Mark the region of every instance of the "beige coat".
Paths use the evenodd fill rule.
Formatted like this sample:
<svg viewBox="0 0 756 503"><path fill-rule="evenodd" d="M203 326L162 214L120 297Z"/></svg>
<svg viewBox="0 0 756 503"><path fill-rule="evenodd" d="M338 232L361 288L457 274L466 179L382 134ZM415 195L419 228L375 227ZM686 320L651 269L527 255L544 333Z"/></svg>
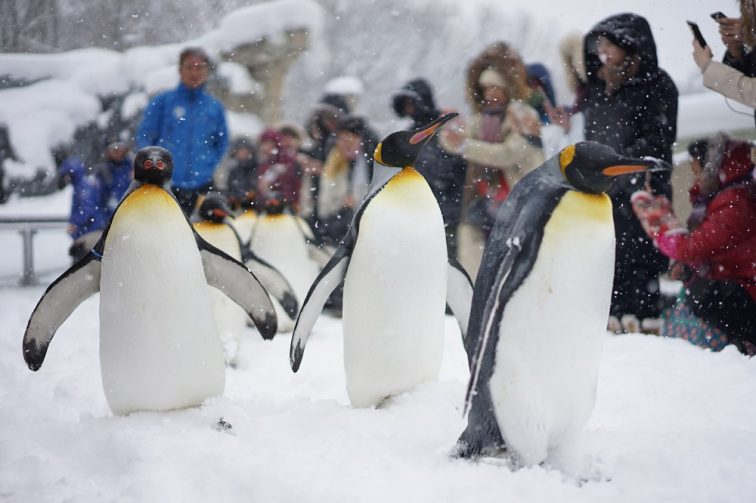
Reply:
<svg viewBox="0 0 756 503"><path fill-rule="evenodd" d="M533 114L534 120L538 120L537 113L530 107L519 102L512 102L507 109L507 118L502 124L501 142L495 143L488 142L476 139L481 135L481 116L477 114L470 119L466 132L466 138L462 153L464 159L470 163L485 166L497 167L503 171L510 189L526 174L543 163L544 157L542 149L529 143L524 136L513 131L513 121L508 118ZM473 181L480 176L480 168L470 165L467 171L463 196L462 219L465 220L466 210L476 195Z"/></svg>
<svg viewBox="0 0 756 503"><path fill-rule="evenodd" d="M467 217L469 205L478 197L473 181L481 175L481 167L474 165L497 167L503 171L510 189L526 174L543 163L544 157L542 149L533 145L522 135L514 131L512 127L517 127L515 117L529 116L530 119L538 120L537 113L530 107L520 102L512 102L507 108L507 118L502 124L501 142L493 143L476 139L481 135L481 116L477 113L470 119L466 131L467 138L464 144L462 154L466 161L470 162L467 171L462 203L462 221L458 228L458 258L471 277L475 278L482 258L485 242L485 238L481 229L468 223Z"/></svg>
<svg viewBox="0 0 756 503"><path fill-rule="evenodd" d="M738 70L718 61L711 60L705 67L703 71L703 82L705 86L725 96L735 100L751 108L756 108L756 78L748 77Z"/></svg>

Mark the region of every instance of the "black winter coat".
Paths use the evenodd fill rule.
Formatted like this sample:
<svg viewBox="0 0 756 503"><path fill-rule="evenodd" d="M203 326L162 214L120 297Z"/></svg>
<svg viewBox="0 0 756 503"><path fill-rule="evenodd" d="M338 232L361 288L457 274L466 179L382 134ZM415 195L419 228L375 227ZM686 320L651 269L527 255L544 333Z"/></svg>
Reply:
<svg viewBox="0 0 756 503"><path fill-rule="evenodd" d="M610 146L620 154L635 157L651 156L672 162L672 147L676 137L678 91L668 74L658 67L656 48L649 24L644 18L634 14L620 14L608 18L596 25L585 37L584 49L588 81L585 96L579 107L585 115L585 139ZM655 249L640 225L630 206L630 195L643 187L646 180L644 176L632 175L617 178L608 192L612 199L617 242L615 280L615 290L624 288L620 285L627 281L627 297L639 296L636 290L645 288L645 284L667 268L668 260ZM598 36L604 36L627 51L628 55L639 54L640 62L636 73L622 84L612 95L606 95L604 82L597 76L601 65L596 49ZM670 173L652 173L649 180L653 192L671 197ZM630 313L651 316L659 315L655 309L623 307L616 314Z"/></svg>
<svg viewBox="0 0 756 503"><path fill-rule="evenodd" d="M448 153L441 146L437 134L424 146L415 163L415 168L424 176L439 204L446 227L453 233L460 220L461 204L465 178L466 163L461 156ZM419 129L433 120L441 116L441 112L436 108L430 85L423 79L419 78L411 81L404 85L392 98L394 110L400 117L404 116L402 105L403 100L410 100L414 105L414 112L411 116L413 122L409 129Z"/></svg>

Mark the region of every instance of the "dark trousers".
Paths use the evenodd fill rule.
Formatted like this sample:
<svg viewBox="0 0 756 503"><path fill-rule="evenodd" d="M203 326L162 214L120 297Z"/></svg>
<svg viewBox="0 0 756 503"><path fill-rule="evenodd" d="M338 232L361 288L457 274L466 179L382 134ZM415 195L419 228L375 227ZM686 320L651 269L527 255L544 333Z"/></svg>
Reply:
<svg viewBox="0 0 756 503"><path fill-rule="evenodd" d="M179 204L187 217L191 217L199 197L205 194L212 189L212 183L207 184L197 188L180 188L172 185L172 190Z"/></svg>
<svg viewBox="0 0 756 503"><path fill-rule="evenodd" d="M696 278L686 285L688 296L687 301L694 314L726 333L728 337L741 351L746 352L744 344L756 345L756 303L746 290L736 283L727 281L712 281L701 278Z"/></svg>

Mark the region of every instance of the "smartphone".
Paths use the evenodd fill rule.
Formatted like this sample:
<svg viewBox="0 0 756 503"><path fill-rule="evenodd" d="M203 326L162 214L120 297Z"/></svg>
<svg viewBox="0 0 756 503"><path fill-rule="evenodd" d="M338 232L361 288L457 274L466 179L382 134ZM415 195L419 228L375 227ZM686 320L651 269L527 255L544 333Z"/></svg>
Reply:
<svg viewBox="0 0 756 503"><path fill-rule="evenodd" d="M699 44L703 47L708 46L697 24L688 20L687 23L692 32Z"/></svg>
<svg viewBox="0 0 756 503"><path fill-rule="evenodd" d="M710 15L714 20L718 20L722 18L726 18L727 16L723 13L720 11L716 11L718 12L715 12Z"/></svg>

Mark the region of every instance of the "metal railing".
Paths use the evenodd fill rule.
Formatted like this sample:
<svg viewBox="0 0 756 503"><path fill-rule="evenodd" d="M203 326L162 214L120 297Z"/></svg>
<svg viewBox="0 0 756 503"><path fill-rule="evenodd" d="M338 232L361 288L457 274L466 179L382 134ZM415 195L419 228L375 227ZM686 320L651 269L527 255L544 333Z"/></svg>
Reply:
<svg viewBox="0 0 756 503"><path fill-rule="evenodd" d="M34 270L33 247L33 237L39 230L61 229L66 230L68 223L68 219L64 217L54 216L15 216L13 217L0 217L0 230L14 230L19 231L22 237L23 253L23 270L18 282L19 286L25 286L36 285L38 282Z"/></svg>

